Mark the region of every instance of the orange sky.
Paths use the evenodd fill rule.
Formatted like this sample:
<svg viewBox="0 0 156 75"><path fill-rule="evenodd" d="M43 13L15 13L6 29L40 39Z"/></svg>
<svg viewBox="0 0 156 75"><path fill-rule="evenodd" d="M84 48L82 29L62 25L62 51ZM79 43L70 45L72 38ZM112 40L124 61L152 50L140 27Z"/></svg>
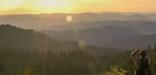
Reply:
<svg viewBox="0 0 156 75"><path fill-rule="evenodd" d="M112 12L142 12L140 13L149 12L156 12L156 0L0 0L0 14L24 14L28 13L32 14L45 13L71 13L88 12L105 12L103 11Z"/></svg>

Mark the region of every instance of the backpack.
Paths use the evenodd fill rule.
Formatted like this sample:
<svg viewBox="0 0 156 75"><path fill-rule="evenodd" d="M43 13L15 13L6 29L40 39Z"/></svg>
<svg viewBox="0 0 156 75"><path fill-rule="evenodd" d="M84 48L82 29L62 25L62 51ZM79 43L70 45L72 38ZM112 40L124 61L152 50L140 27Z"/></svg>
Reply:
<svg viewBox="0 0 156 75"><path fill-rule="evenodd" d="M147 58L143 59L142 57L140 64L140 69L144 69L142 70L149 69L150 68L149 59Z"/></svg>
<svg viewBox="0 0 156 75"><path fill-rule="evenodd" d="M152 75L152 73L150 69L149 59L148 58L142 59L144 58L140 59L140 64L139 73L140 71L139 75Z"/></svg>

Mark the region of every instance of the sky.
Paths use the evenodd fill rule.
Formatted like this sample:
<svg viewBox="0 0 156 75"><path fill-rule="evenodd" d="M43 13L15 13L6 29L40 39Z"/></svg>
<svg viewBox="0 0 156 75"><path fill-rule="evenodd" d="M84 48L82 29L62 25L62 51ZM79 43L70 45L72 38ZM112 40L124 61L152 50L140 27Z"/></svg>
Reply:
<svg viewBox="0 0 156 75"><path fill-rule="evenodd" d="M0 0L0 14L31 14L48 13L75 13L92 12L132 12L147 13L151 13L156 12L156 0Z"/></svg>

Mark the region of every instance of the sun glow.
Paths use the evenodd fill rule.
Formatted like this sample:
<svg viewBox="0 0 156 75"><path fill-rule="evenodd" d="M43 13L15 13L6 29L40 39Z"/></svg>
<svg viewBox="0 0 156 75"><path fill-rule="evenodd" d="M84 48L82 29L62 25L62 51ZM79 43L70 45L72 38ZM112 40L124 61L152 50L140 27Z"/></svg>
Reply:
<svg viewBox="0 0 156 75"><path fill-rule="evenodd" d="M68 0L38 0L38 2L37 2L35 7L34 8L40 11L48 13L56 12L60 12L65 13L71 12L71 11L73 8L73 4Z"/></svg>
<svg viewBox="0 0 156 75"><path fill-rule="evenodd" d="M25 0L0 0L0 10L8 10L13 9L20 6L24 1Z"/></svg>
<svg viewBox="0 0 156 75"><path fill-rule="evenodd" d="M48 13L75 13L92 12L101 12L105 11L112 12L146 12L156 12L156 8L155 10L156 4L156 0L0 0L0 15L7 14L31 14Z"/></svg>
<svg viewBox="0 0 156 75"><path fill-rule="evenodd" d="M35 14L42 13L68 13L73 11L75 5L74 4L71 0L0 0L0 14L17 14L15 13L19 14L22 13L20 14L25 13Z"/></svg>

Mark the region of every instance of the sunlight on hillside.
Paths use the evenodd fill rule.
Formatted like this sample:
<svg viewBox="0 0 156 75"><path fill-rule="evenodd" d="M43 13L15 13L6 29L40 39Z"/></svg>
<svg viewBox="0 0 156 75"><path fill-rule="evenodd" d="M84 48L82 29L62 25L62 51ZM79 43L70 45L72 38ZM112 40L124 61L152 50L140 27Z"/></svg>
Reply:
<svg viewBox="0 0 156 75"><path fill-rule="evenodd" d="M80 48L84 49L86 46L86 42L82 40L78 41L78 44Z"/></svg>
<svg viewBox="0 0 156 75"><path fill-rule="evenodd" d="M121 68L118 68L114 66L110 68L110 71L104 72L104 74L102 75L126 75L126 73L127 71Z"/></svg>

